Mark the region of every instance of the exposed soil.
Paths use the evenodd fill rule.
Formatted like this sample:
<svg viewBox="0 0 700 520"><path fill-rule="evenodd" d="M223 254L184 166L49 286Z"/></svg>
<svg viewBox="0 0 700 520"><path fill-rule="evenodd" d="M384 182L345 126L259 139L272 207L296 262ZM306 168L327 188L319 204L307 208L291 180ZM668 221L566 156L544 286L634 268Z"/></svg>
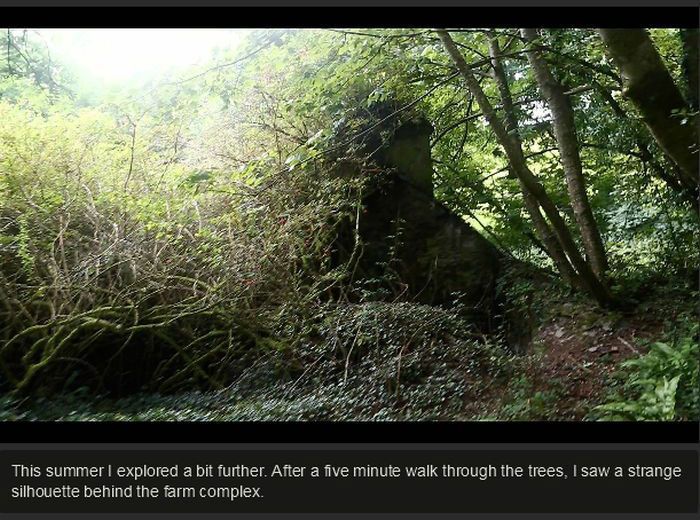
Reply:
<svg viewBox="0 0 700 520"><path fill-rule="evenodd" d="M465 401L465 418L471 416L502 419L514 418L503 414L509 403L515 404L514 419L583 420L593 407L604 402L615 381L614 374L625 360L643 355L646 350L644 343L662 336L665 322L660 315L643 310L626 315L608 314L596 308L567 308L566 304L557 315L549 319L534 332L530 352L523 357L521 371L505 382L494 381L478 396L468 396ZM532 400L542 399L547 405L538 407Z"/></svg>
<svg viewBox="0 0 700 520"><path fill-rule="evenodd" d="M608 390L612 375L623 361L640 354L640 347L634 345L641 338L649 339L660 335L663 324L659 321L651 322L645 317L634 316L625 324L597 324L582 330L578 327L575 318L560 318L542 327L534 340L541 346L542 362L532 365L532 370L528 375L533 384L533 391L548 391L556 384L559 409L573 412L571 419L581 419L583 414L582 403L600 402Z"/></svg>

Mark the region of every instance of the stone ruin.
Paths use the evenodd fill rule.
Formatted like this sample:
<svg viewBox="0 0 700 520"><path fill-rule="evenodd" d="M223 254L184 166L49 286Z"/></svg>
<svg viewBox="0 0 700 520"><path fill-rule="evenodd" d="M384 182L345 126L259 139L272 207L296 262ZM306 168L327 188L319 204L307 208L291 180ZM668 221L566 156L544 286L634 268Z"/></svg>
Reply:
<svg viewBox="0 0 700 520"><path fill-rule="evenodd" d="M358 262L357 278L378 279L386 277L389 267L402 283L402 298L424 304L448 306L460 305L463 313L483 332L495 330L497 313L496 282L503 257L495 247L461 218L435 199L433 191L433 170L431 156L430 137L434 129L424 118L415 118L399 125L384 145L380 147L373 156L374 161L384 173L378 181L369 180L369 188L362 200L363 207L357 227L362 249Z"/></svg>

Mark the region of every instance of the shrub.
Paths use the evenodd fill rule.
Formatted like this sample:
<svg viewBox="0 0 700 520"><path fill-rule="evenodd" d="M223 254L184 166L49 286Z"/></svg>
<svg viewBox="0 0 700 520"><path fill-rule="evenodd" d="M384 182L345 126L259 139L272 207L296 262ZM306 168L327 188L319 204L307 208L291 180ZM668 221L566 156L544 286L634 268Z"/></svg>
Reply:
<svg viewBox="0 0 700 520"><path fill-rule="evenodd" d="M693 325L688 332L674 343L655 342L650 345L649 350L645 355L625 362L621 376L626 378L623 388L623 395L614 397L611 401L596 408L596 416L601 419L614 420L686 420L697 421L700 416L700 389L699 370L698 325Z"/></svg>
<svg viewBox="0 0 700 520"><path fill-rule="evenodd" d="M143 388L169 392L182 387L221 388L265 350L281 345L269 329L278 310L286 305L310 305L318 295L318 287L329 283L327 246L335 231L330 223L343 214L345 192L334 181L301 168L274 176L254 188L244 183L234 173L216 172L195 178L181 167L163 167L148 149L132 150L127 128L91 111L63 112L46 117L26 109L0 104L0 115L6 117L0 136L0 165L6 173L0 181L0 388L44 394L86 385L94 390L125 393Z"/></svg>

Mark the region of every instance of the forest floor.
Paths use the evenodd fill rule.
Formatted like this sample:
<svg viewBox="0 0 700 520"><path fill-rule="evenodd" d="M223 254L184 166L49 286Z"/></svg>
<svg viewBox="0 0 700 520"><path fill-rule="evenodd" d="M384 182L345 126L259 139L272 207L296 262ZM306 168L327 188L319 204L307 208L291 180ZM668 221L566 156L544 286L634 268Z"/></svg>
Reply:
<svg viewBox="0 0 700 520"><path fill-rule="evenodd" d="M606 401L611 387L615 385L615 378L622 361L645 354L644 342L663 336L664 322L648 314L637 314L624 318L588 309L587 319L582 320L582 314L563 314L553 318L538 329L533 340L533 349L522 361L523 372L505 384L496 384L488 395L482 396L482 400L465 403L465 419L476 416L522 420L584 420L593 407Z"/></svg>
<svg viewBox="0 0 700 520"><path fill-rule="evenodd" d="M624 376L621 367L623 361L643 356L653 341L674 341L671 336L680 330L679 323L694 316L693 292L662 287L650 290L631 312L606 311L581 298L554 297L543 305L544 313L534 333L530 350L525 355L513 355L498 349L474 350L473 357L486 355L488 368L474 370L464 360L465 350L454 350L452 336L439 333L440 323L430 341L430 348L412 365L406 352L403 370L392 371L397 357L368 351L361 362L351 366L345 361L330 371L319 365L316 375L300 383L302 377L284 381L266 380L255 372L249 374L248 383L238 383L219 391L190 391L167 395L143 393L121 398L97 397L88 390L31 399L0 398L0 420L187 420L191 421L286 420L596 420L596 407L610 400L612 393L622 387ZM383 346L377 342L372 348L379 351ZM420 312L434 312L432 307ZM409 328L416 321L408 320Z"/></svg>

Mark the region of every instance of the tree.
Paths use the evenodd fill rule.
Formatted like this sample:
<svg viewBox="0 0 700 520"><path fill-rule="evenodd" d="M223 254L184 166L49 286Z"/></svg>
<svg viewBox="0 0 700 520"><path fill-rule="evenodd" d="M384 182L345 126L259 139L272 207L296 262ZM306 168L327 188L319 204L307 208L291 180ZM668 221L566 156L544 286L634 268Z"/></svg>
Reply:
<svg viewBox="0 0 700 520"><path fill-rule="evenodd" d="M554 262L561 275L566 282L573 286L577 286L576 274L551 228L542 215L539 204L536 199L528 189L525 184L516 174L511 165L509 169L512 176L518 178L526 209L532 221L534 227L548 255ZM494 78L500 95L503 108L506 131L522 150L522 144L520 136L512 98L506 74L502 65L501 52L497 34L493 31L489 37L489 51Z"/></svg>
<svg viewBox="0 0 700 520"><path fill-rule="evenodd" d="M554 76L536 44L539 36L536 29L523 28L520 33L527 44L526 54L539 88L552 114L552 125L566 179L569 196L576 222L579 228L584 249L595 274L602 280L607 269L607 260L603 244L586 191L586 185L579 150L580 146L577 135L573 109L564 87Z"/></svg>
<svg viewBox="0 0 700 520"><path fill-rule="evenodd" d="M682 176L681 181L696 199L698 187L698 142L697 127L692 121L691 110L664 64L647 32L642 29L599 29L598 31L606 46L608 53L621 71L624 88L624 95L630 99L640 112L648 128L662 149L678 166Z"/></svg>
<svg viewBox="0 0 700 520"><path fill-rule="evenodd" d="M518 142L507 130L455 43L447 31L443 29L438 29L437 33L445 49L460 73L468 89L476 100L491 128L505 151L514 173L536 200L549 220L560 244L574 267L582 284L596 299L602 305L608 305L612 303L612 298L606 287L597 277L589 265L581 255L562 216L542 185L529 168L522 150Z"/></svg>
<svg viewBox="0 0 700 520"><path fill-rule="evenodd" d="M63 70L52 60L47 44L41 41L40 35L30 33L28 30L16 31L6 28L2 44L4 48L3 57L0 61L0 78L9 77L25 78L32 81L36 85L49 91L52 95L61 94L73 95L71 91L64 83Z"/></svg>
<svg viewBox="0 0 700 520"><path fill-rule="evenodd" d="M678 172L679 168L676 164L671 161L666 161L666 165L662 164L658 157L651 150L651 138L648 132L633 125L628 114L613 96L608 89L597 83L596 88L601 96L611 108L615 115L631 127L634 143L638 150L638 157L645 164L649 166L656 176L665 181L672 189L683 197L694 211L698 211L697 199L686 189L680 180L681 176Z"/></svg>
<svg viewBox="0 0 700 520"><path fill-rule="evenodd" d="M699 107L698 98L700 94L700 72L699 68L700 62L699 50L700 42L700 31L697 29L680 29L680 35L683 47L683 67L687 85L687 99L692 109L697 110Z"/></svg>

